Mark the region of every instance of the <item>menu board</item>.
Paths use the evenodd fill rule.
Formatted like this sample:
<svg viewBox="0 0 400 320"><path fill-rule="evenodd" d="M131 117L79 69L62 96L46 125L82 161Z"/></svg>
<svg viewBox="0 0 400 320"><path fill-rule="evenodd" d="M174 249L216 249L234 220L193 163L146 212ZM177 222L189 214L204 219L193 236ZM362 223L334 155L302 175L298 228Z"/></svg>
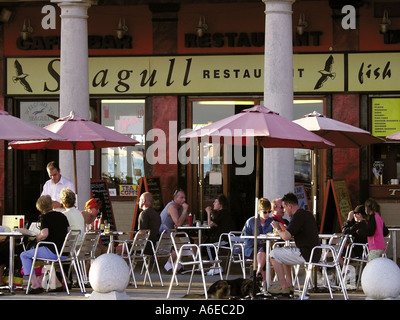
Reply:
<svg viewBox="0 0 400 320"><path fill-rule="evenodd" d="M139 181L137 192L137 196L136 201L132 227L132 231L137 230L138 222L138 217L140 212L139 203L140 196L145 192L150 192L153 197L152 206L156 212L160 214L164 207L162 197L161 186L159 177L142 177Z"/></svg>
<svg viewBox="0 0 400 320"><path fill-rule="evenodd" d="M310 210L309 206L306 192L304 186L304 184L295 184L294 190L294 194L295 194L298 200L299 207L302 209L306 210Z"/></svg>
<svg viewBox="0 0 400 320"><path fill-rule="evenodd" d="M91 180L91 197L95 198L97 201L101 201L101 207L100 211L102 211L103 219L108 221L110 224L110 230L117 230L116 226L111 202L108 188L108 184L106 180Z"/></svg>
<svg viewBox="0 0 400 320"><path fill-rule="evenodd" d="M328 184L326 190L323 214L321 222L320 233L326 233L341 232L342 225L343 221L346 221L348 214L352 209L350 198L348 191L347 185L345 180L335 180L331 179L327 182Z"/></svg>
<svg viewBox="0 0 400 320"><path fill-rule="evenodd" d="M372 134L375 136L380 136L384 137L392 134L400 130L400 98L372 98Z"/></svg>

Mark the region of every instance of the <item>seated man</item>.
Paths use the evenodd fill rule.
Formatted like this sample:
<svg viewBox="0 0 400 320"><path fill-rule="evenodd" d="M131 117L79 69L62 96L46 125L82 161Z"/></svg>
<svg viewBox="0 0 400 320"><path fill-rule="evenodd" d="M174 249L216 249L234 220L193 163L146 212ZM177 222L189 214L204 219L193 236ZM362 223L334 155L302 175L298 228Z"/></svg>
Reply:
<svg viewBox="0 0 400 320"><path fill-rule="evenodd" d="M310 259L311 252L314 247L320 244L317 224L311 212L299 208L297 196L292 193L287 193L282 199L282 204L286 214L292 219L286 229L283 224L277 221L271 223L274 228L282 239L286 241L294 237L296 248L290 247L278 247L272 250L270 256L272 265L277 275L279 281L279 285L274 287L269 288L269 292L273 294L288 294L293 290L291 274L291 265L302 264ZM314 253L314 262L319 260L321 252L320 250Z"/></svg>
<svg viewBox="0 0 400 320"><path fill-rule="evenodd" d="M165 207L160 214L161 220L161 225L159 231L160 235L164 230L174 229L179 226L182 226L188 218L188 210L189 206L186 202L186 197L185 192L181 189L177 189L173 195L173 200L168 203ZM172 270L172 261L168 260L164 266L165 270L168 272ZM177 255L173 249L170 254L174 262ZM181 270L182 266L178 266L178 270Z"/></svg>

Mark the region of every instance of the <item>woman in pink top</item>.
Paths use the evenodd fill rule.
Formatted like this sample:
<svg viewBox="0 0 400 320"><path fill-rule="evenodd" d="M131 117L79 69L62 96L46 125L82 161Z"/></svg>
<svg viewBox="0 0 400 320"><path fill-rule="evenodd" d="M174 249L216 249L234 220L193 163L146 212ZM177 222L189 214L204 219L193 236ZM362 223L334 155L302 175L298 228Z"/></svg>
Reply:
<svg viewBox="0 0 400 320"><path fill-rule="evenodd" d="M383 220L380 215L380 207L378 203L373 199L369 198L365 203L365 210L369 218L368 223L367 231L369 252L368 261L370 261L381 256L386 251L386 245L384 237L388 234L388 230L385 225Z"/></svg>

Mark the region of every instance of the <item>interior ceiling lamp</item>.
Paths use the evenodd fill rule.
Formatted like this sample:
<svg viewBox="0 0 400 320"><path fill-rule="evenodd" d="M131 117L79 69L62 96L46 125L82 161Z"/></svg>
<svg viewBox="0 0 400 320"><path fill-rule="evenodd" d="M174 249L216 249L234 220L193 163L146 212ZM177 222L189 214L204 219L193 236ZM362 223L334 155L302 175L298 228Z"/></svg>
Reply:
<svg viewBox="0 0 400 320"><path fill-rule="evenodd" d="M304 29L308 27L308 23L305 19L305 14L300 14L299 20L297 26L296 25L297 33L298 35L302 35L304 33Z"/></svg>
<svg viewBox="0 0 400 320"><path fill-rule="evenodd" d="M382 21L380 24L380 31L381 33L385 33L387 32L390 25L391 25L391 21L388 16L388 11L386 10L384 10Z"/></svg>
<svg viewBox="0 0 400 320"><path fill-rule="evenodd" d="M197 27L196 28L197 35L198 37L202 37L204 34L204 33L208 28L208 26L205 20L205 18L204 16L200 16L199 22Z"/></svg>
<svg viewBox="0 0 400 320"><path fill-rule="evenodd" d="M128 28L125 23L125 19L121 18L119 19L118 28L116 30L118 39L122 39L125 35L128 30Z"/></svg>
<svg viewBox="0 0 400 320"><path fill-rule="evenodd" d="M24 41L27 40L31 33L32 34L33 32L33 28L30 24L30 20L28 19L26 24L26 20L24 19L23 27L20 33L21 33L21 36Z"/></svg>

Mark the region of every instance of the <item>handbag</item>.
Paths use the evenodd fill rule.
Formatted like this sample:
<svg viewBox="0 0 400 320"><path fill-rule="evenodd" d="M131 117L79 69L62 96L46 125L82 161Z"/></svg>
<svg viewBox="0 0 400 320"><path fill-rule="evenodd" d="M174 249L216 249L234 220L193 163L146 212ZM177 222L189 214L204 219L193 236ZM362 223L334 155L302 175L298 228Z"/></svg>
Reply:
<svg viewBox="0 0 400 320"><path fill-rule="evenodd" d="M56 289L56 276L54 268L51 271L51 265L44 265L43 269L42 288L47 289L45 290L52 289Z"/></svg>

